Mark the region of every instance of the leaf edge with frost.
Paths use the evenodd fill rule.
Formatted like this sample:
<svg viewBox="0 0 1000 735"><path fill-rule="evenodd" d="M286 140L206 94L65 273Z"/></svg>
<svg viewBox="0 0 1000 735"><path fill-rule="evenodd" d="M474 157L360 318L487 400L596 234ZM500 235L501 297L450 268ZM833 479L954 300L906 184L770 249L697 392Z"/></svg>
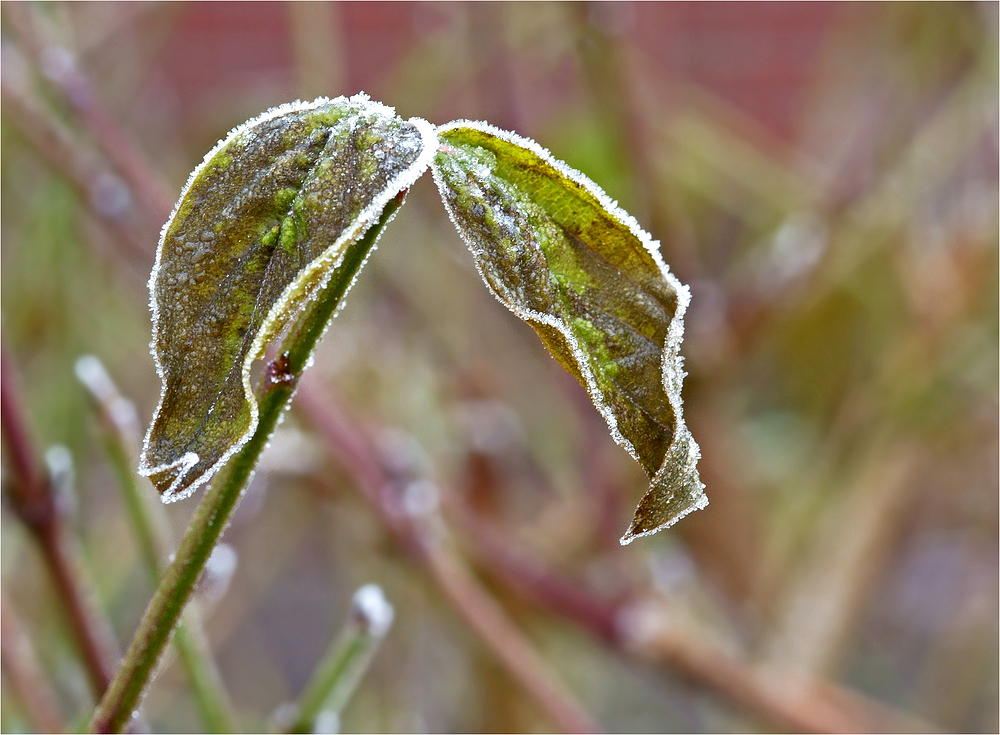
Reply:
<svg viewBox="0 0 1000 735"><path fill-rule="evenodd" d="M457 120L437 127L435 131L441 144L448 145L442 134L462 128L469 128L495 137L506 143L526 149L552 168L562 177L578 185L619 224L627 229L642 245L654 261L661 275L677 296L677 305L667 330L667 336L662 348L661 383L675 417L674 431L659 470L651 477L649 487L641 499L632 522L619 542L624 546L641 537L650 535L671 526L693 511L705 508L709 502L697 472L700 450L683 420L682 382L685 375L680 351L684 330L683 318L690 301L690 289L676 278L660 254L658 242L640 226L633 216L619 207L592 179L557 158L534 140L496 127L484 121ZM535 322L555 329L561 334L572 354L579 374L586 382L585 387L595 407L605 420L614 441L625 449L637 462L641 461L631 441L622 434L612 409L603 401L594 376L574 334L561 319L507 302L493 289L475 253L476 249L457 220L444 189L449 185L444 182L436 161L432 159L430 168L448 215L460 236L473 253L475 266L488 290L509 310L525 322ZM655 512L658 486L680 463L692 468L688 478L693 481L695 501L670 518L653 526L642 525L640 518L645 511Z"/></svg>
<svg viewBox="0 0 1000 735"><path fill-rule="evenodd" d="M297 100L271 108L235 127L206 154L189 176L170 215L161 229L153 268L148 282L152 328L150 350L161 385L161 393L143 442L138 473L146 477L173 470L178 471L172 483L160 496L162 503L172 503L189 497L202 485L211 480L252 437L259 424L259 407L250 379L250 365L262 356L267 344L279 336L283 328L306 309L310 300L323 291L338 268L348 247L376 226L387 205L402 192L406 191L429 168L438 144L435 126L422 118L412 117L407 120L420 132L424 145L420 154L412 164L394 178L338 238L298 272L265 316L241 367L244 398L250 408L250 420L247 430L223 452L213 465L189 482L183 482L201 459L195 452L187 452L171 462L150 467L148 461L150 439L167 395L166 378L157 345L160 320L156 292L156 280L161 270L161 260L167 234L191 189L201 174L219 153L237 138L255 127L287 114L312 110L324 105L339 102L363 104L394 117L396 109L371 99L364 91L350 97L320 97L308 102ZM329 321L337 315L347 294L377 243L378 236L345 290L337 309ZM307 286L307 277L322 269L326 270L312 287ZM292 314L284 313L286 305L298 302Z"/></svg>

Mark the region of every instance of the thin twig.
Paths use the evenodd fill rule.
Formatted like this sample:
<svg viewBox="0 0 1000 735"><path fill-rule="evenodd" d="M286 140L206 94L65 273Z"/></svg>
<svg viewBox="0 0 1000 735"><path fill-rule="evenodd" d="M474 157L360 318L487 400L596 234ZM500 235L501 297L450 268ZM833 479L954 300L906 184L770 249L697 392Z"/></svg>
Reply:
<svg viewBox="0 0 1000 735"><path fill-rule="evenodd" d="M935 725L831 683L788 675L780 671L758 668L746 661L691 638L685 631L660 624L638 631L628 621L635 622L638 594L634 591L621 603L603 601L578 584L547 567L542 561L510 543L506 536L450 495L444 506L477 564L514 591L543 609L572 621L600 641L629 656L665 664L689 680L706 687L740 705L768 723L792 732L839 732L908 730L935 731ZM659 623L665 619L661 611L656 610Z"/></svg>
<svg viewBox="0 0 1000 735"><path fill-rule="evenodd" d="M497 601L475 577L462 558L455 552L448 552L438 547L430 547L426 560L439 586L472 630L484 641L511 673L544 709L564 732L597 732L601 730L571 692L564 685L558 675L536 650L512 621Z"/></svg>
<svg viewBox="0 0 1000 735"><path fill-rule="evenodd" d="M144 563L154 585L159 583L174 545L164 508L147 481L142 481L133 468L138 465L139 425L134 405L122 395L102 364L96 357L86 356L77 361L76 372L79 379L89 390L97 405L108 434L107 447L112 466L119 480L132 528L136 535ZM197 606L189 604L178 627L173 642L186 673L204 722L210 732L236 732L234 711L211 652Z"/></svg>
<svg viewBox="0 0 1000 735"><path fill-rule="evenodd" d="M86 203L92 212L111 229L117 240L127 247L130 260L151 261L156 229L139 227L131 216L125 184L79 143L56 119L41 108L26 86L10 78L10 73L5 69L0 76L5 117L15 124L21 134L43 160L73 186L82 202Z"/></svg>
<svg viewBox="0 0 1000 735"><path fill-rule="evenodd" d="M472 561L522 597L545 609L574 623L600 641L614 646L618 639L619 605L598 598L578 584L556 573L535 555L511 543L505 534L457 499L454 493L446 493L444 501L444 511L457 531L459 540L470 555Z"/></svg>
<svg viewBox="0 0 1000 735"><path fill-rule="evenodd" d="M368 667L390 627L394 616L394 609L385 598L381 588L372 583L358 589L353 596L350 613L342 629L317 667L299 702L294 720L285 731L291 733L311 733L328 731L321 726L325 720L335 719L338 726L341 713Z"/></svg>
<svg viewBox="0 0 1000 735"><path fill-rule="evenodd" d="M0 359L0 384L3 436L14 477L9 489L9 495L13 509L32 534L39 545L81 651L93 692L98 699L108 686L113 661L118 657L110 624L97 612L92 595L84 588L82 568L76 557L76 547L59 513L52 490L38 468L21 407L14 370L4 345Z"/></svg>
<svg viewBox="0 0 1000 735"><path fill-rule="evenodd" d="M401 508L400 497L406 483L381 461L360 427L346 425L344 417L306 385L300 391L297 406L353 475L361 491L379 517L393 533L401 545L422 560L436 583L466 623L480 638L514 678L559 727L567 732L593 732L599 730L584 709L562 683L558 676L513 623L502 608L475 577L457 552L425 524Z"/></svg>
<svg viewBox="0 0 1000 735"><path fill-rule="evenodd" d="M107 157L131 185L149 221L156 223L166 220L171 210L170 188L153 173L154 169L131 140L127 133L105 109L88 78L79 70L75 56L60 41L38 11L28 3L4 5L4 10L19 40L38 68L45 70L45 77L55 85L63 98L76 113L86 129Z"/></svg>
<svg viewBox="0 0 1000 735"><path fill-rule="evenodd" d="M902 505L917 484L913 482L918 460L922 455L918 449L897 439L892 442L877 438L872 441L855 480L845 486L840 506L829 509L815 530L811 549L804 553L801 568L786 592L789 601L773 626L764 651L773 659L804 673L819 675L835 670L837 661L844 648L843 642L853 628L863 602L885 559L888 541L896 537L895 527L903 513ZM843 528L851 528L851 533L845 536Z"/></svg>
<svg viewBox="0 0 1000 735"><path fill-rule="evenodd" d="M43 675L27 632L8 602L3 595L0 599L0 658L9 681L31 719L39 732L66 732L67 728L56 704L54 693Z"/></svg>
<svg viewBox="0 0 1000 735"><path fill-rule="evenodd" d="M818 713L815 707L805 708L794 701L795 697L777 698L760 681L760 677L749 665L688 638L681 632L665 629L639 644L632 640L627 627L621 623L631 608L632 602L610 603L596 598L579 585L549 569L540 560L513 546L493 527L472 513L450 495L446 510L462 531L462 539L477 562L519 594L550 612L571 620L599 640L622 652L666 664L686 678L711 689L742 706L768 723L788 731L817 732L858 731L860 724L834 706Z"/></svg>
<svg viewBox="0 0 1000 735"><path fill-rule="evenodd" d="M117 732L126 726L145 694L151 677L213 550L221 537L254 471L259 457L295 392L298 382L333 314L381 232L401 205L405 195L405 189L386 205L378 222L346 250L335 277L331 278L308 312L302 315L283 344L287 351L269 363L258 401L258 426L249 440L216 477L200 503L174 557L146 610L119 669L100 702L89 725L90 732Z"/></svg>
<svg viewBox="0 0 1000 735"><path fill-rule="evenodd" d="M511 544L508 538L469 510L449 493L445 493L445 510L477 564L514 591L545 610L569 620L619 653L665 665L684 677L723 696L773 726L792 732L842 732L905 729L934 730L932 725L833 684L789 676L761 668L691 638L682 631L659 626L637 635L634 626L622 624L636 613L638 594L634 591L622 603L601 600L581 586L550 569L540 559ZM451 566L446 555L429 553L436 545L423 539L386 498L385 488L394 481L363 437L365 432L351 421L334 404L306 387L300 391L299 409L358 480L362 490L387 526L412 550L422 554L436 576L460 610L479 594L461 587L468 580L479 586L466 568ZM476 610L470 619L489 622L476 632L490 636L489 626L496 626L486 609ZM502 640L490 644L506 648L510 642Z"/></svg>

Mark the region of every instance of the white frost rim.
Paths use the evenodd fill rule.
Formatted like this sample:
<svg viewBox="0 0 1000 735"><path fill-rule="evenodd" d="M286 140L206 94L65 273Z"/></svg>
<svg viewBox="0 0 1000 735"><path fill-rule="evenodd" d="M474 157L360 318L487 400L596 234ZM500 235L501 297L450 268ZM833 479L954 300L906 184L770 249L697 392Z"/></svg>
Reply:
<svg viewBox="0 0 1000 735"><path fill-rule="evenodd" d="M682 439L687 441L695 463L700 456L700 450L683 421L681 390L685 375L680 351L684 330L683 318L690 302L690 290L674 276L660 254L660 244L647 233L630 214L622 209L590 178L556 158L546 149L533 140L498 128L484 121L457 120L438 127L438 134L461 128L479 130L509 143L528 149L568 179L578 184L591 194L606 211L636 237L653 259L664 279L677 292L677 307L669 325L663 352L661 372L665 390L676 420L677 426L665 456L677 447ZM487 287L500 302L522 320L539 322L557 330L564 336L587 383L587 389L595 406L604 418L614 441L625 449L638 463L639 459L631 442L619 430L616 417L602 399L591 371L572 331L563 321L546 314L508 303L492 290L477 260L475 265ZM457 220L445 193L446 187L438 168L432 161L431 166L432 174L452 223L470 248L472 244ZM654 530L621 538L621 544L626 545L636 538L654 533L670 526L692 511L707 506L708 497L703 494L696 504L669 523ZM663 472L663 466L650 480L654 484Z"/></svg>
<svg viewBox="0 0 1000 735"><path fill-rule="evenodd" d="M430 165L438 144L434 127L421 117L407 120L419 130L424 144L421 153L411 166L399 174L359 215L354 222L333 244L307 265L285 289L266 316L242 366L242 379L245 397L251 408L251 418L247 431L208 469L181 490L176 489L200 459L197 453L188 452L172 462L152 467L147 464L150 436L162 409L166 394L165 376L156 346L159 326L159 310L154 293L167 232L195 180L220 150L244 133L265 122L290 113L307 111L331 103L344 103L362 106L361 114L378 114L390 118L395 116L395 109L370 99L367 94L362 92L349 98L341 96L333 99L321 97L309 102L295 101L270 109L234 128L208 152L189 177L170 216L161 230L154 266L148 283L152 318L152 336L150 348L157 374L161 380L161 394L145 437L138 472L146 477L177 468L181 470L169 488L161 494L161 502L168 503L189 497L196 489L213 477L236 452L243 447L256 430L259 419L259 410L250 382L250 365L262 354L267 343L284 322L280 316L288 303L300 299L307 301L326 286L332 273L340 264L347 246L359 238L378 220L389 201L402 191L409 188ZM321 269L327 269L315 288L306 289L307 278ZM344 298L358 277L354 278L345 290ZM361 267L375 248L376 242L365 258Z"/></svg>

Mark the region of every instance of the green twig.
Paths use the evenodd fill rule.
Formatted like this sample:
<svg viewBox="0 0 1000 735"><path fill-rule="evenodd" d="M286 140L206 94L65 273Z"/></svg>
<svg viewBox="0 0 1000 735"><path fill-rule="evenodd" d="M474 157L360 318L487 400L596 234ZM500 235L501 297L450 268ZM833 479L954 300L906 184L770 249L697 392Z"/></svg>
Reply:
<svg viewBox="0 0 1000 735"><path fill-rule="evenodd" d="M211 485L197 510L174 558L147 608L121 665L95 712L89 728L93 732L118 732L127 724L145 692L149 680L213 549L221 536L252 475L259 457L292 397L299 379L336 309L382 230L402 203L405 190L387 205L379 221L359 240L348 248L341 265L315 303L290 333L284 344L286 351L269 363L259 399L259 422L254 434Z"/></svg>
<svg viewBox="0 0 1000 735"><path fill-rule="evenodd" d="M393 616L393 608L384 598L381 588L375 585L365 585L356 591L353 597L350 617L318 666L300 701L294 722L286 731L292 733L309 733L328 730L325 726L317 727L318 723L335 719L339 724L340 714L366 670L380 643L390 627Z"/></svg>
<svg viewBox="0 0 1000 735"><path fill-rule="evenodd" d="M210 654L208 644L195 603L191 602L184 612L182 621L178 625L173 642L190 681L202 717L209 732L218 733L232 733L238 731L232 706L215 663Z"/></svg>
<svg viewBox="0 0 1000 735"><path fill-rule="evenodd" d="M104 367L95 356L83 356L76 364L77 376L93 396L110 431L106 443L109 458L122 490L131 526L137 538L145 566L154 584L160 581L173 545L169 525L161 504L154 499L150 487L142 482L133 468L137 460L138 436L138 423L133 404L122 396ZM178 627L173 643L189 678L194 696L207 729L214 733L236 732L234 711L210 651L198 612L190 603Z"/></svg>

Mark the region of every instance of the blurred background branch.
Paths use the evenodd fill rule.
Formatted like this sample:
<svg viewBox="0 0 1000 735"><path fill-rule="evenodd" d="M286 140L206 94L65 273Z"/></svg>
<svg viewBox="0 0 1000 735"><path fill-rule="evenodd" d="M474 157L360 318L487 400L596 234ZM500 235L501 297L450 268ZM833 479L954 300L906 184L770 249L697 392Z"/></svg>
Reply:
<svg viewBox="0 0 1000 735"><path fill-rule="evenodd" d="M4 673L29 716L33 727L40 732L65 733L67 729L58 708L54 694L44 675L31 642L23 626L5 598L0 598L0 648Z"/></svg>
<svg viewBox="0 0 1000 735"><path fill-rule="evenodd" d="M15 475L14 481L5 483L6 498L10 506L31 533L38 545L79 648L95 700L100 697L107 686L118 655L113 632L110 625L100 612L93 592L87 588L87 575L83 568L80 550L65 522L64 515L52 486L39 467L17 391L17 381L12 360L4 346L0 359L2 370L0 381L3 438L10 469Z"/></svg>
<svg viewBox="0 0 1000 735"><path fill-rule="evenodd" d="M508 672L564 732L595 732L599 729L495 601L473 576L456 552L439 515L440 491L430 480L419 475L420 467L408 466L406 455L395 454L383 461L376 455L363 431L345 422L342 416L323 406L320 397L306 387L300 388L300 403L309 420L328 442L331 448L349 467L355 481L374 510L403 546L422 560L444 596L454 605L459 615L505 667Z"/></svg>

